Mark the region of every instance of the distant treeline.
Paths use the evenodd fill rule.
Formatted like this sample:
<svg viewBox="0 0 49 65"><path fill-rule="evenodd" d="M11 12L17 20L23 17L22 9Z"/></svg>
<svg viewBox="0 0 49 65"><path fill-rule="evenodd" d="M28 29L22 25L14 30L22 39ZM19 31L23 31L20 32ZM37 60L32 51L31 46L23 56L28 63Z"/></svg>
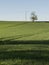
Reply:
<svg viewBox="0 0 49 65"><path fill-rule="evenodd" d="M31 21L0 21L1 22L33 22ZM49 21L33 21L36 22L48 22L49 24Z"/></svg>

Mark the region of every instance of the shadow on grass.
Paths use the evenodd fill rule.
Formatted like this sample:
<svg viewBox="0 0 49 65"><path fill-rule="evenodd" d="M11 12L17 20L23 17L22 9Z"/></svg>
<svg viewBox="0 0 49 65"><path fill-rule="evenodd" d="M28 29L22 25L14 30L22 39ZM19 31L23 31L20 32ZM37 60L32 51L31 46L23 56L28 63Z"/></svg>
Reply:
<svg viewBox="0 0 49 65"><path fill-rule="evenodd" d="M48 44L49 46L49 40L0 40L0 45L9 45L14 44L12 45L19 44Z"/></svg>
<svg viewBox="0 0 49 65"><path fill-rule="evenodd" d="M49 50L22 50L24 51L20 50L16 50L18 51L0 51L0 60L11 59L32 59L41 60L45 60L45 61L49 60ZM15 45L18 44L49 44L49 40L37 40L39 41L35 40L31 41L32 40L27 41L23 40L24 41L12 40L5 40L3 41L4 40L0 41L0 45L9 45L7 44L11 45L10 44L14 45L15 43Z"/></svg>
<svg viewBox="0 0 49 65"><path fill-rule="evenodd" d="M3 59L1 60L10 59L30 59L43 60L49 60L49 51L44 50L46 51L35 50L31 50L31 51L26 50L24 51L1 51L0 54L0 60Z"/></svg>

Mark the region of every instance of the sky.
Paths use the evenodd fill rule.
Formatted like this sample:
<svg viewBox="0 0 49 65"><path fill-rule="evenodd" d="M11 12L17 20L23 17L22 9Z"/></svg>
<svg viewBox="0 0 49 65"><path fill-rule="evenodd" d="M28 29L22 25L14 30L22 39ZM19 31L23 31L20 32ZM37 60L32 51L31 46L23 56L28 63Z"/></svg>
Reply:
<svg viewBox="0 0 49 65"><path fill-rule="evenodd" d="M9 21L26 21L24 20L30 21L31 19L31 14L34 10L36 15L37 15L38 19L38 20L43 21L49 21L49 0L0 0L0 20L6 21L4 20ZM26 17L26 18L25 19L25 17Z"/></svg>

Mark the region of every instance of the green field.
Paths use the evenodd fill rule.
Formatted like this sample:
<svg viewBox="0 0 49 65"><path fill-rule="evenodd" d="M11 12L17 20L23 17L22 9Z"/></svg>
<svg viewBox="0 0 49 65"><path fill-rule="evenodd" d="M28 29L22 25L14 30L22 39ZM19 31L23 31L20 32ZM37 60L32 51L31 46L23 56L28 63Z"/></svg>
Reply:
<svg viewBox="0 0 49 65"><path fill-rule="evenodd" d="M49 23L34 23L30 22L32 23L26 22L0 22L0 38L6 39L10 39L23 40L49 40Z"/></svg>
<svg viewBox="0 0 49 65"><path fill-rule="evenodd" d="M48 23L44 22L33 22L35 23L31 22L6 22L2 21L4 22L0 22L0 65L49 65L49 23L47 22Z"/></svg>

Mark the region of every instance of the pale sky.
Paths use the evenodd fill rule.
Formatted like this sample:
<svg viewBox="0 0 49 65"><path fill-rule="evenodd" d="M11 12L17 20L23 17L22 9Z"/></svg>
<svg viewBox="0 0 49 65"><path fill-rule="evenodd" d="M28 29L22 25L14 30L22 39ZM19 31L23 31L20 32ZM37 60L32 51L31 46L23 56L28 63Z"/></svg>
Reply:
<svg viewBox="0 0 49 65"><path fill-rule="evenodd" d="M18 21L16 20L22 21L20 20L25 20L25 13L26 11L27 19L28 20L32 20L30 19L31 15L31 12L34 11L35 11L37 16L38 16L38 20L43 20L43 21L47 20L48 22L49 18L49 0L0 0L0 20L6 20L10 21L8 20L14 21Z"/></svg>

